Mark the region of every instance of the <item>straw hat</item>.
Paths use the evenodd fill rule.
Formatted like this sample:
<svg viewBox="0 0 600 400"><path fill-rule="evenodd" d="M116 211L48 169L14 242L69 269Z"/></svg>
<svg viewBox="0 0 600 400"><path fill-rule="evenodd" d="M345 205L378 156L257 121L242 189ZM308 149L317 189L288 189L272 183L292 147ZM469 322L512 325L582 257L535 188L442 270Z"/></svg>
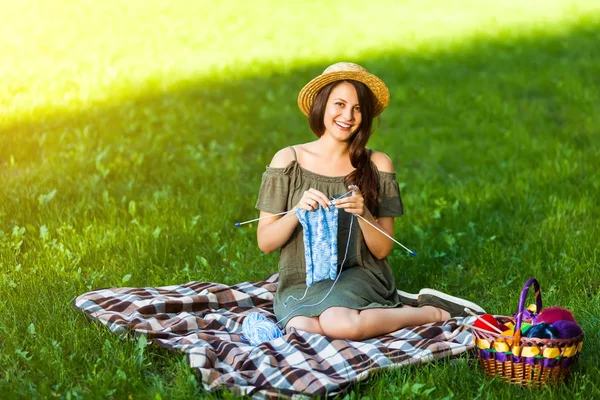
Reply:
<svg viewBox="0 0 600 400"><path fill-rule="evenodd" d="M305 85L300 92L298 98L298 106L303 113L308 116L313 102L317 94L323 87L332 82L343 80L354 80L364 83L372 92L376 100L374 107L374 117L378 116L388 106L390 96L388 88L382 80L362 67L356 64L348 62L339 62L328 67L318 76Z"/></svg>

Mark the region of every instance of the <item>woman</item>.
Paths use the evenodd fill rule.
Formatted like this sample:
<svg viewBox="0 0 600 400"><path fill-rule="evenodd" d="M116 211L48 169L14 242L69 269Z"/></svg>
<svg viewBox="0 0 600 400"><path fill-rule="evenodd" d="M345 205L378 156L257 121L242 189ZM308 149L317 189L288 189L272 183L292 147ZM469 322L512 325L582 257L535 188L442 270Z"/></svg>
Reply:
<svg viewBox="0 0 600 400"><path fill-rule="evenodd" d="M279 265L280 277L274 305L275 313L282 326L320 334L336 339L362 340L386 334L404 327L445 320L451 317L464 315L464 306L478 312L485 312L476 304L429 289L421 290L418 300L415 295L400 298L387 257L394 243L365 220L391 235L394 231L394 217L402 215L403 208L392 162L385 153L369 151L365 146L371 134L372 122L389 104L389 91L382 81L358 65L344 62L332 65L300 91L298 102L301 111L309 117L309 123L318 140L285 148L276 153L263 176L257 207L265 218L260 220L257 235L259 248L266 254L281 248ZM335 281L328 279L315 283L307 289L302 227L296 214L273 215L296 208L311 212L321 207L328 209L331 198L345 194L354 183L359 189L350 196L332 202L339 211L338 230L338 254L347 256L338 261L342 271L332 291L326 296Z"/></svg>

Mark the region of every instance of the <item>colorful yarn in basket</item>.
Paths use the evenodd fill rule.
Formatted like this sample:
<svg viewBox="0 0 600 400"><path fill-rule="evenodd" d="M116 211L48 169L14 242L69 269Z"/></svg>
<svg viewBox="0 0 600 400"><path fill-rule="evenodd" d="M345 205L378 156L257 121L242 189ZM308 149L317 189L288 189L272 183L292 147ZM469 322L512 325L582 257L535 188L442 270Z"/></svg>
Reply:
<svg viewBox="0 0 600 400"><path fill-rule="evenodd" d="M524 322L532 322L524 318L526 313L531 319L536 316L525 308L525 301L531 285L535 288L536 310L542 310L542 300L539 284L535 278L530 278L523 287L520 298L516 317L496 316L497 321L503 324L512 322L516 324L512 336L506 334L475 328L473 334L478 358L486 376L491 377L497 376L510 383L526 386L537 386L564 381L576 363L581 351L584 333L570 324L560 327L565 323L556 321L558 326L547 324L539 324L538 333L555 338L522 337L522 329ZM535 331L530 333L537 324L533 324L527 331L527 336L533 335ZM549 330L553 335L547 334ZM566 335L571 337L560 337Z"/></svg>

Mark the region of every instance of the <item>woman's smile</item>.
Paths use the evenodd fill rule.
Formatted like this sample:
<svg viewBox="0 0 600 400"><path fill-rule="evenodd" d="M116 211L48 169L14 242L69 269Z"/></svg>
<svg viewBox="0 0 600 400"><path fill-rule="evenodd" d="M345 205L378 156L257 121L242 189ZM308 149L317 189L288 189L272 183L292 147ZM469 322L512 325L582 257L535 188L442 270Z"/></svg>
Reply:
<svg viewBox="0 0 600 400"><path fill-rule="evenodd" d="M347 131L349 131L352 127L354 125L346 123L339 121L335 121L336 125L342 130Z"/></svg>

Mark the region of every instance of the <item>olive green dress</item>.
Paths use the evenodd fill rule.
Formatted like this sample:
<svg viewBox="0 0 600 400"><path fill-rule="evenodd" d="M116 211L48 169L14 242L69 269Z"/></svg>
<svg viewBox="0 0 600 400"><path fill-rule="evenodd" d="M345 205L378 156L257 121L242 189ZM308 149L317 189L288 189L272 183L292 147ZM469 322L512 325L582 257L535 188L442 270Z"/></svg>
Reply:
<svg viewBox="0 0 600 400"><path fill-rule="evenodd" d="M370 308L395 307L402 306L396 290L395 280L388 259L379 260L372 255L363 239L357 218L353 219L347 255L337 282L327 297L325 297L334 282L328 279L315 283L309 288L301 301L289 297L302 298L306 290L306 270L302 226L298 225L288 241L280 250L279 271L279 283L274 302L274 311L281 325L285 327L290 318L297 316L317 316L330 307L344 307L360 310ZM304 192L310 188L317 189L330 198L347 193L343 176L333 177L316 174L303 168L295 160L283 168L274 168L268 167L263 175L256 208L269 213L278 213L290 210L298 203ZM395 217L403 214L403 208L395 173L379 172L379 204L373 216L377 217ZM340 209L338 220L338 271L346 252L351 218L350 214Z"/></svg>

